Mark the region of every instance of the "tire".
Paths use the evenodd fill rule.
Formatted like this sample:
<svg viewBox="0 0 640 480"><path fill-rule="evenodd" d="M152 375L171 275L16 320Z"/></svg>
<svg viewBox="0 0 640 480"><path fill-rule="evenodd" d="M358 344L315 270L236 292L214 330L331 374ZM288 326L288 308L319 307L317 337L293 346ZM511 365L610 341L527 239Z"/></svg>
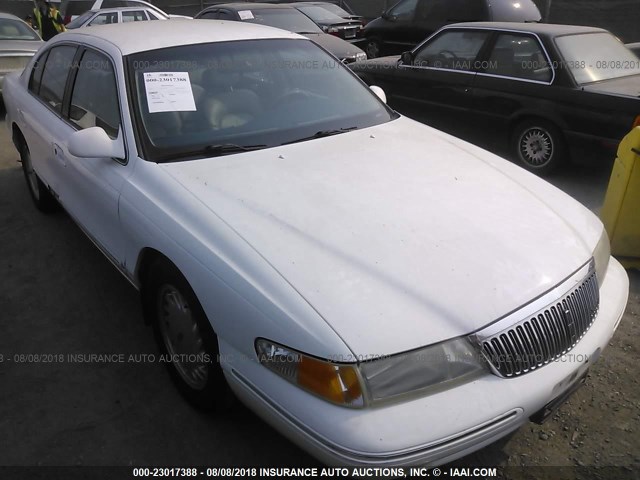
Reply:
<svg viewBox="0 0 640 480"><path fill-rule="evenodd" d="M52 213L58 210L60 206L51 193L37 175L33 168L29 149L25 141L21 140L18 142L23 173L25 178L30 195L36 207L43 213Z"/></svg>
<svg viewBox="0 0 640 480"><path fill-rule="evenodd" d="M372 37L366 39L365 53L367 54L367 58L371 59L381 56L382 49L382 45L380 39L376 37Z"/></svg>
<svg viewBox="0 0 640 480"><path fill-rule="evenodd" d="M142 301L145 314L152 325L161 355L177 388L189 403L202 410L219 410L228 408L232 402L233 396L220 367L217 337L210 324L199 301L187 281L174 265L162 259L157 261L149 268L142 290Z"/></svg>
<svg viewBox="0 0 640 480"><path fill-rule="evenodd" d="M541 175L549 175L566 161L567 151L562 133L556 126L547 121L536 119L529 119L518 124L514 130L511 141L511 149L519 164L531 172Z"/></svg>

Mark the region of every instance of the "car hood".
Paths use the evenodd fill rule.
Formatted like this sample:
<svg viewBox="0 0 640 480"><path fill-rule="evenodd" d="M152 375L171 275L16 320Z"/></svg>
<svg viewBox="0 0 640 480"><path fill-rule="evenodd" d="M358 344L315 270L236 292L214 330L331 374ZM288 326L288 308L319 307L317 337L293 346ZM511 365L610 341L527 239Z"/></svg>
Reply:
<svg viewBox="0 0 640 480"><path fill-rule="evenodd" d="M340 59L354 56L358 53L363 53L363 50L356 46L344 40L332 35L323 33L305 33L303 35L322 47Z"/></svg>
<svg viewBox="0 0 640 480"><path fill-rule="evenodd" d="M37 52L40 47L46 42L33 40L34 41L22 40L7 40L2 42L0 50L0 56L15 55L23 55L25 54L32 55Z"/></svg>
<svg viewBox="0 0 640 480"><path fill-rule="evenodd" d="M583 90L598 93L604 93L629 96L636 97L636 98L640 97L640 75L634 75L625 77L603 81L589 85L584 85Z"/></svg>
<svg viewBox="0 0 640 480"><path fill-rule="evenodd" d="M322 139L236 155L170 164L160 166L225 222L263 257L322 317L356 355L382 355L401 352L473 332L520 307L557 285L589 260L603 227L593 214L550 185L508 162L455 138L403 117L386 124Z"/></svg>

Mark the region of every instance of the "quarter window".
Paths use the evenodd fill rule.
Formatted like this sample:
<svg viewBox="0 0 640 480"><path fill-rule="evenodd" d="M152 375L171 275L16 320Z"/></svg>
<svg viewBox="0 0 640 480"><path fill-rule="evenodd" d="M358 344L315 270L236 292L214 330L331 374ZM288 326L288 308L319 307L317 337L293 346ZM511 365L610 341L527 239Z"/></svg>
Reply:
<svg viewBox="0 0 640 480"><path fill-rule="evenodd" d="M529 80L545 82L551 81L552 73L550 66L537 39L531 35L509 34L505 33L499 35L485 69L485 73Z"/></svg>
<svg viewBox="0 0 640 480"><path fill-rule="evenodd" d="M71 98L71 105L69 115L71 122L81 129L97 126L103 128L108 135L113 138L117 137L120 124L120 113L114 72L111 62L103 56L89 50L84 53L79 66Z"/></svg>
<svg viewBox="0 0 640 480"><path fill-rule="evenodd" d="M40 87L38 93L39 97L53 108L58 113L62 113L62 105L67 77L72 66L74 57L76 52L76 47L70 46L60 46L52 48L45 63Z"/></svg>
<svg viewBox="0 0 640 480"><path fill-rule="evenodd" d="M48 52L45 52L36 62L33 68L29 82L29 90L35 94L39 94L40 86L45 63L47 56Z"/></svg>
<svg viewBox="0 0 640 480"><path fill-rule="evenodd" d="M451 69L455 70L468 71L476 70L478 67L475 61L479 52L489 35L489 33L484 31L446 31L425 45L417 53L414 59L414 65L416 66Z"/></svg>

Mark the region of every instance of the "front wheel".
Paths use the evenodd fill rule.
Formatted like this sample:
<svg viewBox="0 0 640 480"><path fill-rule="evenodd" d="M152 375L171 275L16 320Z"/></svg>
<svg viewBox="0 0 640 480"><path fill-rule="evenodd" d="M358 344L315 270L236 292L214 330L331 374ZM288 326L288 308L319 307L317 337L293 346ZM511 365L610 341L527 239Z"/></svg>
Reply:
<svg viewBox="0 0 640 480"><path fill-rule="evenodd" d="M381 54L381 40L376 37L371 37L366 40L365 52L368 58L370 59L379 57Z"/></svg>
<svg viewBox="0 0 640 480"><path fill-rule="evenodd" d="M177 268L167 261L157 261L149 270L142 292L142 299L145 312L152 324L162 358L179 390L190 403L203 410L219 409L230 404L232 396L220 367L217 338L196 296L187 281Z"/></svg>
<svg viewBox="0 0 640 480"><path fill-rule="evenodd" d="M555 125L542 120L532 119L520 123L514 130L512 138L512 150L515 157L522 166L532 172L542 175L547 175L556 169L565 161L566 151L563 137L559 129Z"/></svg>

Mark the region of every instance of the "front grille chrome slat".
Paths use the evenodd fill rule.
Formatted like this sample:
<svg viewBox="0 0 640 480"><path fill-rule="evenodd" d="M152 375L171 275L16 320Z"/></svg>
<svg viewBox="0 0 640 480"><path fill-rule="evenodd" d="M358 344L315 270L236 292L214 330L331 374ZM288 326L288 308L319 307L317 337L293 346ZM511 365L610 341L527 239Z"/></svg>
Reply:
<svg viewBox="0 0 640 480"><path fill-rule="evenodd" d="M479 335L481 350L492 366L497 375L505 377L516 377L530 372L548 363L556 360L569 351L579 342L591 326L597 314L599 306L599 293L597 281L592 262L586 275L578 285L573 287L560 298L535 313L497 333L486 336Z"/></svg>

